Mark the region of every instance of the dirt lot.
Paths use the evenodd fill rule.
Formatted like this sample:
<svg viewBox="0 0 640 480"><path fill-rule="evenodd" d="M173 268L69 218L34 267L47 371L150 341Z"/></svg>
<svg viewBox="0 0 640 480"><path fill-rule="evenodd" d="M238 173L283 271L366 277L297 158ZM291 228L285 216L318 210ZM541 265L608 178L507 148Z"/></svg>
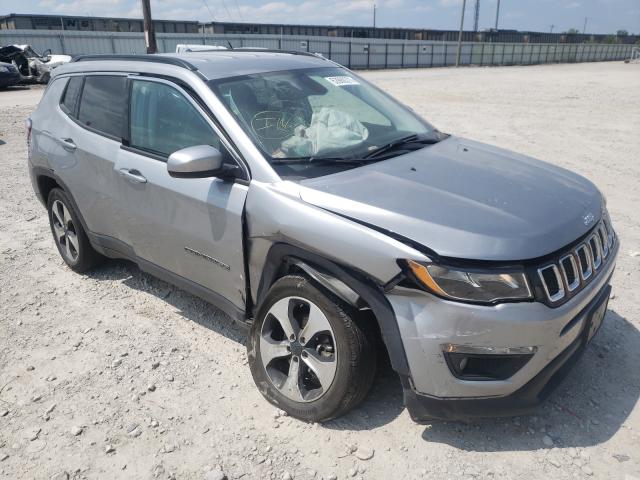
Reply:
<svg viewBox="0 0 640 480"><path fill-rule="evenodd" d="M506 147L573 169L593 180L607 195L609 208L623 244L613 282L614 293L603 328L568 379L535 415L508 419L416 426L403 409L400 386L389 371L382 371L366 404L343 418L323 425L308 425L282 415L264 401L252 383L245 356L244 333L202 301L138 271L134 265L113 261L88 276L76 275L63 265L51 238L45 212L33 194L27 174L23 123L40 98L42 89L0 91L0 478L89 478L94 479L135 478L222 479L221 470L231 479L271 478L280 479L555 478L640 478L640 290L640 65L596 64L478 69L447 69L370 72L364 75L405 102L443 130Z"/></svg>

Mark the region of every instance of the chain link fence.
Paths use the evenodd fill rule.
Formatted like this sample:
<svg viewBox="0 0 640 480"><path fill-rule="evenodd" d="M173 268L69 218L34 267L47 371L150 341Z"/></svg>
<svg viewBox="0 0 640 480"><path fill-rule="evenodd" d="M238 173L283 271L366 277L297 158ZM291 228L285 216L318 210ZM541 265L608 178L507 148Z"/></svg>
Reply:
<svg viewBox="0 0 640 480"><path fill-rule="evenodd" d="M452 66L456 63L457 42L449 42L343 38L266 35L202 34L171 34L161 33L156 35L159 52L174 52L178 44L192 44L215 45L237 48L261 48L303 51L318 53L349 68L361 69L414 68ZM507 65L521 65L624 60L630 57L634 45L614 44L479 43L462 43L460 65L492 66ZM49 48L54 53L62 53L71 55L90 54L142 54L146 52L143 33L23 30L0 30L0 44L31 44L39 53Z"/></svg>

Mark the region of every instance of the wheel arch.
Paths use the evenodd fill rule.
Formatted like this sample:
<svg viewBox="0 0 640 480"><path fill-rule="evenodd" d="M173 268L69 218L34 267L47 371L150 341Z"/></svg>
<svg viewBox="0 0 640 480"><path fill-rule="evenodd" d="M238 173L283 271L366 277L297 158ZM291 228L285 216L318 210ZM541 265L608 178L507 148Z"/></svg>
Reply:
<svg viewBox="0 0 640 480"><path fill-rule="evenodd" d="M370 308L374 315L393 368L403 378L407 378L410 374L407 360L398 325L392 308L385 296L383 287L363 273L338 264L315 253L287 243L275 243L268 251L258 286L256 300L254 304L254 316L270 288L279 278L292 273L304 273L313 281L324 289L329 291L351 305L358 307L363 303Z"/></svg>
<svg viewBox="0 0 640 480"><path fill-rule="evenodd" d="M81 212L75 200L71 191L55 172L50 169L42 167L33 167L33 173L37 190L36 194L41 200L45 207L47 207L48 197L51 191L55 188L59 188L65 192L71 203L74 210L80 221L85 232L90 232Z"/></svg>

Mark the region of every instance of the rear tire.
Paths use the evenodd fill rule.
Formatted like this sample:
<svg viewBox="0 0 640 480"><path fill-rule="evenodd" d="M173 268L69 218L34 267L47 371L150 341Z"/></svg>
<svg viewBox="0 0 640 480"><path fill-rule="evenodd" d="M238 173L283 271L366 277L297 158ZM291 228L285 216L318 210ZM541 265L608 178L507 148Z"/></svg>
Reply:
<svg viewBox="0 0 640 480"><path fill-rule="evenodd" d="M353 318L350 307L333 295L318 288L307 277L290 275L277 280L269 291L252 326L248 342L248 354L251 371L256 385L266 399L292 416L308 422L326 421L344 414L362 401L370 390L376 371L375 337L367 333Z"/></svg>
<svg viewBox="0 0 640 480"><path fill-rule="evenodd" d="M100 263L105 258L93 249L79 219L67 194L61 188L53 188L49 194L47 204L50 226L56 246L65 263L74 271L80 273L88 271Z"/></svg>

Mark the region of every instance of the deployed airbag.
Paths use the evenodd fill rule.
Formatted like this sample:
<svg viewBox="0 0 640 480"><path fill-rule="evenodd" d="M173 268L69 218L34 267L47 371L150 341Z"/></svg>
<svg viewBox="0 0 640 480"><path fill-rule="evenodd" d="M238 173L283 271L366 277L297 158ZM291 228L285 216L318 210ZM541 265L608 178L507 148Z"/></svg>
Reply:
<svg viewBox="0 0 640 480"><path fill-rule="evenodd" d="M282 142L282 149L288 157L306 156L313 156L360 144L368 138L368 130L362 123L346 112L325 107L313 113L309 127L299 125L294 130L294 135Z"/></svg>

